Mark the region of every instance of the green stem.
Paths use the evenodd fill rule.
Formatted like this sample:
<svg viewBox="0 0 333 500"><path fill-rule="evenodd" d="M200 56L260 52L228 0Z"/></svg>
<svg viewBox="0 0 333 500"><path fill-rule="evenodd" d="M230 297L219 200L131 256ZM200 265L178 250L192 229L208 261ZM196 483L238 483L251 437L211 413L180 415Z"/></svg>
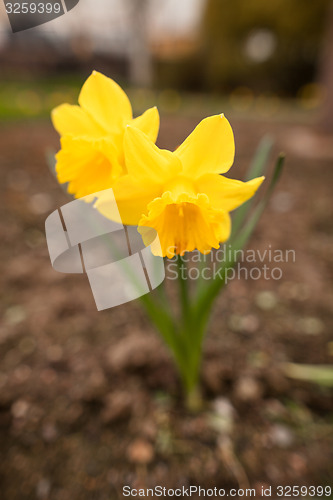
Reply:
<svg viewBox="0 0 333 500"><path fill-rule="evenodd" d="M201 410L203 406L203 402L202 395L200 389L198 385L197 385L187 392L185 402L186 409L191 412L197 412Z"/></svg>
<svg viewBox="0 0 333 500"><path fill-rule="evenodd" d="M183 258L179 255L177 258L178 272L179 293L180 297L181 311L181 320L182 326L186 327L189 326L191 319L190 301L188 285L187 272L187 265Z"/></svg>
<svg viewBox="0 0 333 500"><path fill-rule="evenodd" d="M164 341L172 353L180 375L186 396L185 399L187 408L191 411L199 410L201 406L201 399L198 385L202 351L202 341L204 331L195 320L189 292L189 282L186 278L184 263L183 259L179 256L178 260L179 275L178 279L181 310L178 325L174 320L169 310L152 296L148 295L142 296L140 300L153 323L160 332Z"/></svg>

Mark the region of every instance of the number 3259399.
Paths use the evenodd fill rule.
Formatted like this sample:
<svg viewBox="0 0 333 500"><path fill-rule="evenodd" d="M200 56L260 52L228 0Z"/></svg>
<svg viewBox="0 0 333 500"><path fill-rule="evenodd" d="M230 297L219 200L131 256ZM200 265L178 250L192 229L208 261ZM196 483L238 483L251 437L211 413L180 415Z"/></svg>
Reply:
<svg viewBox="0 0 333 500"><path fill-rule="evenodd" d="M44 14L49 14L53 13L58 14L61 12L61 3L49 3L51 2L45 3L42 2L30 3L25 2L21 3L17 3L7 2L5 6L7 14L37 14L35 13Z"/></svg>

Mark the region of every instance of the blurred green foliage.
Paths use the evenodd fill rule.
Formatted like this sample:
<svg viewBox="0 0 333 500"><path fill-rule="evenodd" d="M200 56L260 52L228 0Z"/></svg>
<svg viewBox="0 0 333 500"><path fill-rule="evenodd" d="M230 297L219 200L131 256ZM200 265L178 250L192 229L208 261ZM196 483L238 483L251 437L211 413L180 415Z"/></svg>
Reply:
<svg viewBox="0 0 333 500"><path fill-rule="evenodd" d="M291 363L285 363L284 368L285 372L288 377L304 381L315 383L321 386L326 387L333 388L333 367L329 365L306 365Z"/></svg>
<svg viewBox="0 0 333 500"><path fill-rule="evenodd" d="M207 7L202 28L202 37L204 48L200 78L204 80L202 85L215 90L228 90L240 85L249 87L258 92L269 91L294 95L301 86L313 80L315 76L323 38L325 31L325 20L331 0L246 0L208 0Z"/></svg>
<svg viewBox="0 0 333 500"><path fill-rule="evenodd" d="M48 117L52 108L64 102L75 103L80 89L82 78L80 75L62 75L58 77L41 77L32 79L2 79L0 82L0 121L6 120L30 118Z"/></svg>
<svg viewBox="0 0 333 500"><path fill-rule="evenodd" d="M126 90L132 104L135 117L157 103L159 110L162 115L166 114L188 116L200 119L205 116L223 112L251 120L265 118L287 121L292 120L311 121L317 108L311 100L301 99L279 99L273 96L264 96L245 95L238 93L220 95L213 93L198 93L179 91L174 88L164 88L160 90L144 89L128 87L122 81L121 84ZM65 102L76 105L82 84L88 75L72 74L63 74L57 77L39 77L32 80L4 79L0 81L0 122L46 118L50 121L50 113L53 108Z"/></svg>

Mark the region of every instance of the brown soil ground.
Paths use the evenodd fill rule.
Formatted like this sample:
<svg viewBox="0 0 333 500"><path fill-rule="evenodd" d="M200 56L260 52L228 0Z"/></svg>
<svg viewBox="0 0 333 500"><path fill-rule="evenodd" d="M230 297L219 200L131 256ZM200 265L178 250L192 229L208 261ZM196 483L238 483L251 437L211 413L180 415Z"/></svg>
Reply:
<svg viewBox="0 0 333 500"><path fill-rule="evenodd" d="M0 498L4 500L110 500L122 497L122 486L140 487L196 485L226 489L251 486L259 492L261 485L333 485L333 391L314 384L289 380L283 373L283 362L332 364L333 298L333 211L332 196L333 168L332 138L322 136L295 123L231 120L236 134L237 157L231 176L241 177L261 137L268 132L276 138L275 154L282 148L288 155L283 177L251 241L250 248L295 249L297 261L282 264L282 280L234 280L218 299L205 346L201 380L206 403L201 413L191 414L184 408L180 386L171 358L136 302L98 313L85 277L55 273L50 264L44 234L44 222L47 214L69 201L46 167L45 150L58 148L58 140L49 123L27 122L1 126L0 147L0 213L1 311L3 319L0 327ZM173 147L180 143L198 120L167 117L162 122L160 145Z"/></svg>

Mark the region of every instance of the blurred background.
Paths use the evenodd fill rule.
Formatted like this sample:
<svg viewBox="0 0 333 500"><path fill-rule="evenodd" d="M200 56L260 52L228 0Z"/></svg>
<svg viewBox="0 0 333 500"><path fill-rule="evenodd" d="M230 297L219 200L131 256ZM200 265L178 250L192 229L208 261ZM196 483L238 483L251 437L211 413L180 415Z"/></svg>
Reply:
<svg viewBox="0 0 333 500"><path fill-rule="evenodd" d="M93 68L112 75L118 80L136 88L143 88L162 92L161 101L168 112L192 103L197 110L198 98L195 94L204 95L210 101L215 98L225 101L223 104L236 110L249 112L257 107L262 114L274 115L281 111L286 100L293 101L298 110L317 109L329 95L332 76L332 9L330 0L319 0L311 7L298 0L276 0L269 3L258 0L245 3L239 0L229 3L219 0L184 0L180 6L176 0L167 0L161 4L155 0L102 0L97 3L92 0L81 0L75 11L42 26L13 35L3 5L0 17L1 111L5 116L48 113L53 104L64 98L75 100L81 81ZM150 94L140 92L137 105L143 105L142 100L150 98ZM326 116L322 120L331 127L330 119ZM65 91L63 96L57 95L61 90Z"/></svg>
<svg viewBox="0 0 333 500"><path fill-rule="evenodd" d="M190 484L226 488L268 485L333 485L333 401L332 397L333 315L333 206L332 202L333 156L333 1L275 0L232 1L222 0L81 0L74 10L38 28L12 34L4 5L0 3L0 254L1 258L0 391L0 490L2 499L103 500L122 498L122 487L185 486ZM57 274L50 265L44 234L44 222L48 214L70 200L52 176L46 161L60 146L49 119L50 109L64 102L76 103L82 84L94 68L113 78L126 89L136 114L156 104L162 116L159 146L174 149L204 116L224 112L235 129L236 159L230 175L241 180L263 136L275 142L269 166L281 150L288 154L285 173L249 246L254 249L295 249L297 262L281 262L282 280L232 281L219 299L206 343L201 379L206 405L200 415L189 414L183 406L180 385L168 353L136 303L97 313L86 277ZM323 377L306 370L296 378L288 377L285 368L287 362L328 367Z"/></svg>

